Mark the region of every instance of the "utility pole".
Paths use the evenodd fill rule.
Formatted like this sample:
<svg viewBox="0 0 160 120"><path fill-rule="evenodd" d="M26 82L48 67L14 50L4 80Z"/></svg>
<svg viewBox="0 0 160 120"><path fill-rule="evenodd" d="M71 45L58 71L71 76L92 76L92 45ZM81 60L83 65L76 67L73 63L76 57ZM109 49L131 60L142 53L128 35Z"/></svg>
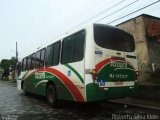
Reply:
<svg viewBox="0 0 160 120"><path fill-rule="evenodd" d="M17 40L16 42L16 65L18 61L18 51Z"/></svg>
<svg viewBox="0 0 160 120"><path fill-rule="evenodd" d="M17 71L18 72L17 68L18 69L17 65L18 67L18 49L17 40L16 42L16 61L14 73L14 79L16 80L18 76L18 75Z"/></svg>

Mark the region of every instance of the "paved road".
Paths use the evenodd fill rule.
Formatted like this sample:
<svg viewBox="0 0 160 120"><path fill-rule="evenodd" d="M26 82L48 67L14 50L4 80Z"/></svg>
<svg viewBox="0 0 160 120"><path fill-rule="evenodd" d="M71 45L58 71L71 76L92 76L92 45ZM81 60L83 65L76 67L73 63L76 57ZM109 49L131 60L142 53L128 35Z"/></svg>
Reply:
<svg viewBox="0 0 160 120"><path fill-rule="evenodd" d="M62 102L60 106L57 108L52 108L48 106L44 97L37 96L33 95L25 96L16 88L16 83L12 83L7 81L1 81L0 79L0 120L52 120L57 120L61 119L70 120L74 119L73 120L77 119L82 120L84 119L89 120L105 120L122 119L120 120L136 118L135 120L137 120L145 118L145 119L150 118L150 119L154 117L155 119L156 120L160 119L160 111L153 110L149 109L138 108L132 107L125 107L122 105L118 105L109 103L91 104L80 104L72 102Z"/></svg>

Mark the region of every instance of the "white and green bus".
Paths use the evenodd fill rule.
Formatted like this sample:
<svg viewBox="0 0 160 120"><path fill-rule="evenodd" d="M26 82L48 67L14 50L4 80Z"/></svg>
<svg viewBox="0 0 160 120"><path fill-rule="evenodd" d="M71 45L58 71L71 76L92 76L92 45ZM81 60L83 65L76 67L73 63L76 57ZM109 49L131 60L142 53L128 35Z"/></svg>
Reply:
<svg viewBox="0 0 160 120"><path fill-rule="evenodd" d="M137 58L135 50L135 46L134 37L130 34L118 28L106 25L98 24L91 24L87 26L70 33L69 33L62 37L53 41L52 43L47 45L36 51L26 56L22 60L21 65L21 69L20 74L17 81L17 85L19 89L23 90L24 93L32 93L44 96L46 96L48 102L50 106L55 106L58 100L64 100L82 102L86 102L99 101L126 97L131 96L135 93L136 87L138 69L137 68Z"/></svg>

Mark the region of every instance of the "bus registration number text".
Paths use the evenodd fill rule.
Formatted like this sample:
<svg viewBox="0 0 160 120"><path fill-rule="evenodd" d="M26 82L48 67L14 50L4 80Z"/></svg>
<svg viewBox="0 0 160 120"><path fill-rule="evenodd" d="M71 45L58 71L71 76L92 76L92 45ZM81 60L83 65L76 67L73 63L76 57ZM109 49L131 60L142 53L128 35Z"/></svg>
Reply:
<svg viewBox="0 0 160 120"><path fill-rule="evenodd" d="M116 81L114 84L114 85L119 86L123 85L123 82L121 81Z"/></svg>

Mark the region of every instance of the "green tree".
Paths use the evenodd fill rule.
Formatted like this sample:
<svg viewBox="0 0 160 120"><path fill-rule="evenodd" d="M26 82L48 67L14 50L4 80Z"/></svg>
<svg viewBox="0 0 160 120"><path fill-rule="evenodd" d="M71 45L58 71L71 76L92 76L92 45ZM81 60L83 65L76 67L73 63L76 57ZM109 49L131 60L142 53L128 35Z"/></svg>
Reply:
<svg viewBox="0 0 160 120"><path fill-rule="evenodd" d="M16 59L17 58L13 57L10 59L2 59L0 63L0 68L1 66L4 70L9 69L9 68L11 65L15 65L16 63Z"/></svg>
<svg viewBox="0 0 160 120"><path fill-rule="evenodd" d="M16 58L15 57L11 57L10 61L10 65L16 65Z"/></svg>
<svg viewBox="0 0 160 120"><path fill-rule="evenodd" d="M10 60L8 59L2 59L1 62L0 67L2 67L4 69L8 69L10 65Z"/></svg>
<svg viewBox="0 0 160 120"><path fill-rule="evenodd" d="M12 69L15 73L16 59L17 58L13 57L10 59L2 59L0 63L0 67L3 68L4 71L3 76L4 77L6 78L9 74L9 71ZM8 68L12 67L11 68L11 69ZM14 75L13 78L15 77Z"/></svg>

